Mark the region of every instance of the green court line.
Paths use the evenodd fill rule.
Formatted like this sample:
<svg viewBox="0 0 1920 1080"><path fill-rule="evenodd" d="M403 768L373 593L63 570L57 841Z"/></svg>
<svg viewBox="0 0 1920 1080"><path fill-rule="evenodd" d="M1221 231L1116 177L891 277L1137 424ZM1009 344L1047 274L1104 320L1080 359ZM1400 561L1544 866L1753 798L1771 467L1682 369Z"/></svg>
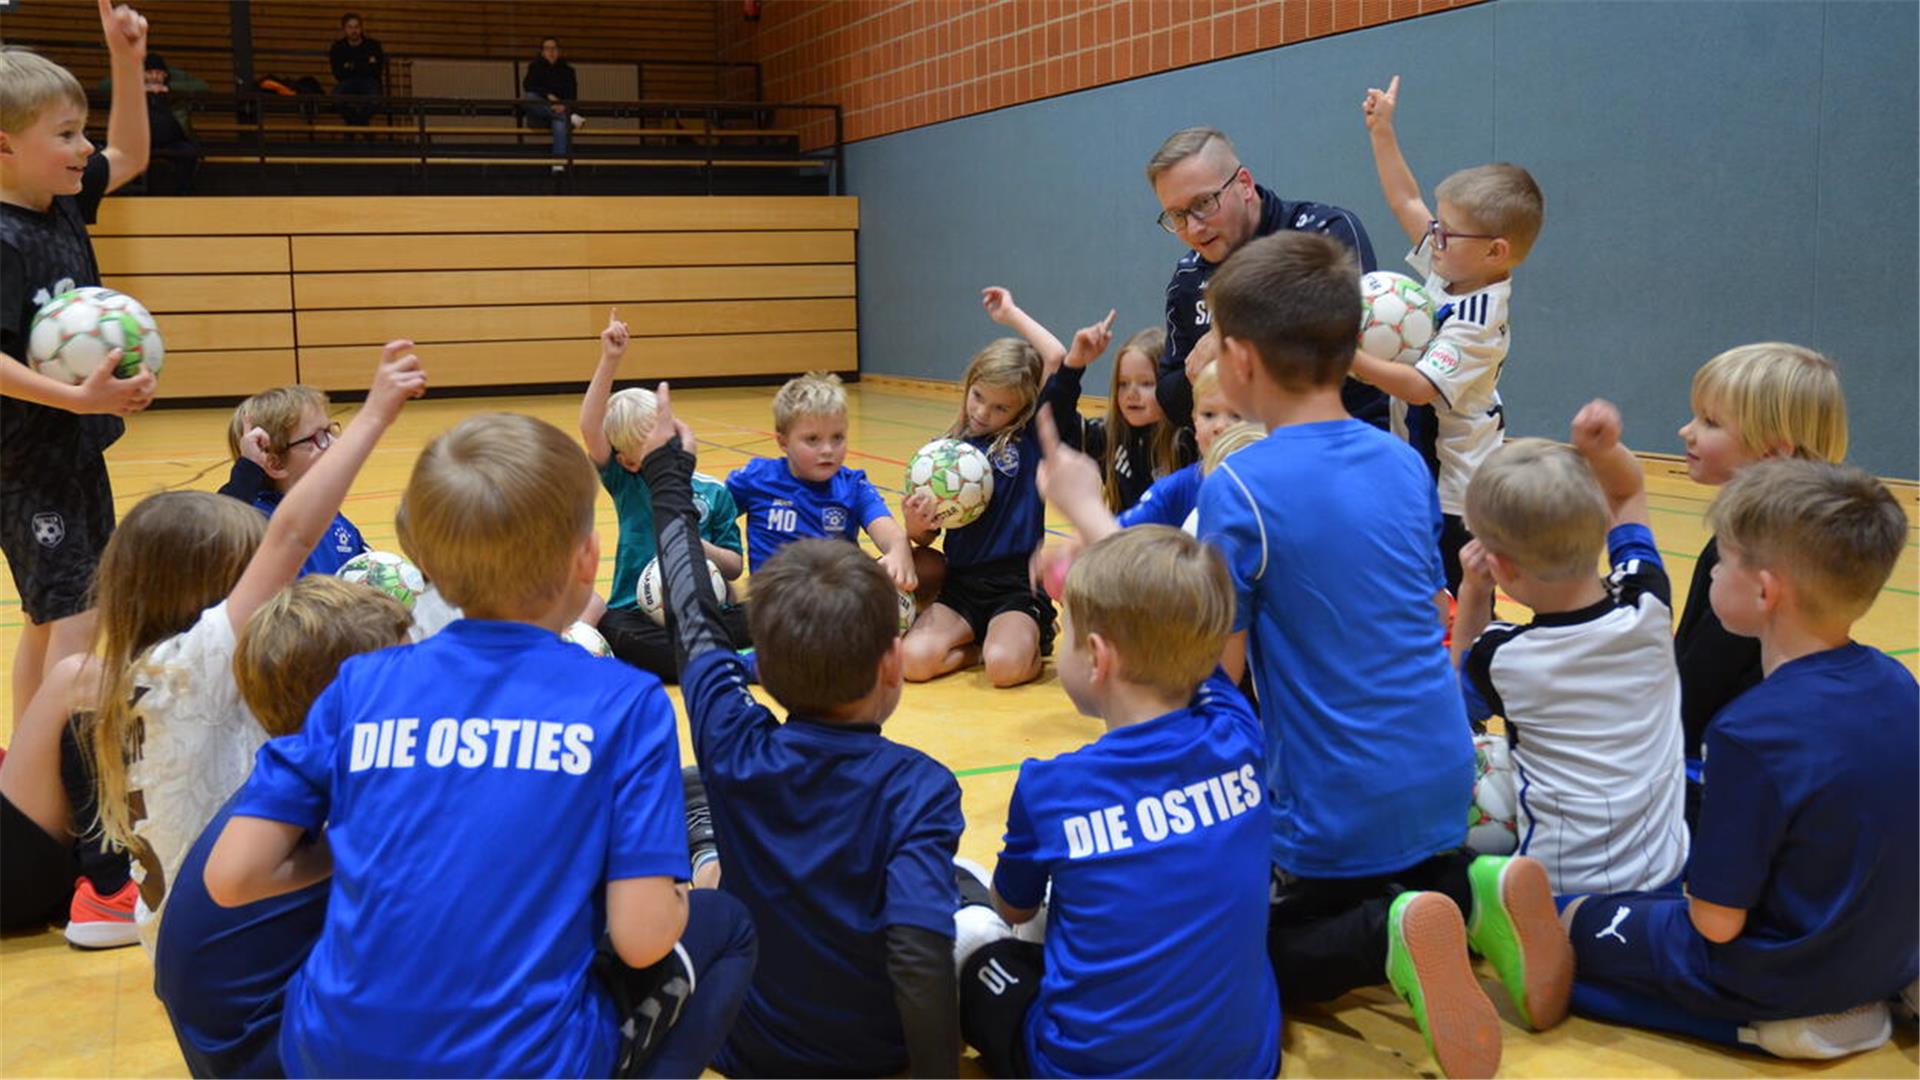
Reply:
<svg viewBox="0 0 1920 1080"><path fill-rule="evenodd" d="M1886 655L1894 657L1909 655L1920 653L1920 647L1909 648L1887 651Z"/></svg>
<svg viewBox="0 0 1920 1080"><path fill-rule="evenodd" d="M953 773L958 778L965 778L982 775L1008 772L1018 770L1021 766L1017 763L958 770Z"/></svg>

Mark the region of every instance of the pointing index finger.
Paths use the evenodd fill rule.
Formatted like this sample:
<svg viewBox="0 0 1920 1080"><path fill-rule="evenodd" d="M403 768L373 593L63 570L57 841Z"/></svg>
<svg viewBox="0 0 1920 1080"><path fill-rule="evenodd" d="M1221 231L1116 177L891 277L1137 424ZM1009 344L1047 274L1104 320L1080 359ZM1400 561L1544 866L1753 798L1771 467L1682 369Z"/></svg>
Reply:
<svg viewBox="0 0 1920 1080"><path fill-rule="evenodd" d="M1396 75L1391 78L1388 88L1387 87L1386 96L1389 101L1393 101L1397 99L1397 93L1400 81L1400 76Z"/></svg>

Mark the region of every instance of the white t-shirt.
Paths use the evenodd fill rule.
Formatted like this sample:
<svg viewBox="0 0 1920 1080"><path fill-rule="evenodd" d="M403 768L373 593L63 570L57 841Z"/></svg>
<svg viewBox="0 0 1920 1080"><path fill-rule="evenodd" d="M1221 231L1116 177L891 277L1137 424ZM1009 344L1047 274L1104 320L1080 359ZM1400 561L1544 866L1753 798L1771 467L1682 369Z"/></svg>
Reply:
<svg viewBox="0 0 1920 1080"><path fill-rule="evenodd" d="M1448 292L1448 283L1431 272L1431 255L1425 238L1407 257L1407 262L1425 277L1424 286L1439 308L1453 308L1418 362L1413 365L1440 392L1433 404L1437 422L1436 452L1439 462L1438 495L1443 513L1462 516L1467 485L1475 468L1501 444L1504 427L1501 399L1495 387L1510 346L1508 319L1511 278L1465 294ZM1393 433L1407 438L1405 401L1391 400Z"/></svg>
<svg viewBox="0 0 1920 1080"><path fill-rule="evenodd" d="M129 789L143 794L145 816L135 823L134 833L149 846L170 888L189 849L228 798L242 786L252 771L256 752L267 740L266 734L241 697L232 669L236 640L225 600L203 612L192 628L153 647L134 670L134 682L143 729L140 755L129 769ZM136 913L142 942L152 953L165 898L155 911ZM136 859L133 874L144 882L145 870Z"/></svg>

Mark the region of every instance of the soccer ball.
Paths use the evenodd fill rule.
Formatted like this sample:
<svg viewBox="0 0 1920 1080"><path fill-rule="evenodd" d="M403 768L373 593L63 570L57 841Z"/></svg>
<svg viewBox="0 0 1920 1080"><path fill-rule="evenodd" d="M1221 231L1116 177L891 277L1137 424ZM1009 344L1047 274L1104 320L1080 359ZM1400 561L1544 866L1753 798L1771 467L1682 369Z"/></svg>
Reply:
<svg viewBox="0 0 1920 1080"><path fill-rule="evenodd" d="M649 562L640 575L636 596L639 607L657 624L665 626L664 595L659 562L657 557ZM726 582L719 569L712 561L708 559L707 564L715 596L722 604L726 603L728 595Z"/></svg>
<svg viewBox="0 0 1920 1080"><path fill-rule="evenodd" d="M109 352L117 347L124 354L115 370L116 377L134 377L143 362L156 375L163 367L164 345L152 315L133 297L102 287L81 287L62 292L39 310L29 327L28 356L36 371L66 384L79 385L105 360Z"/></svg>
<svg viewBox="0 0 1920 1080"><path fill-rule="evenodd" d="M579 646L595 656L602 658L611 658L613 654L610 646L594 626L582 621L577 621L559 635L562 640Z"/></svg>
<svg viewBox="0 0 1920 1080"><path fill-rule="evenodd" d="M933 519L943 528L957 528L972 523L984 512L992 496L994 480L993 470L985 453L967 442L955 439L941 438L931 441L917 451L908 463L906 482L907 496L926 495L933 499Z"/></svg>
<svg viewBox="0 0 1920 1080"><path fill-rule="evenodd" d="M1468 846L1481 855L1510 855L1517 849L1517 806L1515 770L1504 735L1482 734L1474 740L1475 778L1472 803L1468 812Z"/></svg>
<svg viewBox="0 0 1920 1080"><path fill-rule="evenodd" d="M917 616L918 610L917 604L912 594L903 590L897 591L899 612L898 632L902 636L909 631Z"/></svg>
<svg viewBox="0 0 1920 1080"><path fill-rule="evenodd" d="M1358 344L1363 351L1385 360L1406 364L1417 363L1434 334L1435 304L1421 284L1402 274L1377 270L1362 277L1363 314Z"/></svg>
<svg viewBox="0 0 1920 1080"><path fill-rule="evenodd" d="M369 551L352 558L337 570L335 576L347 581L366 585L379 590L394 598L410 611L414 609L415 603L428 586L424 576L419 569L401 555L387 552Z"/></svg>

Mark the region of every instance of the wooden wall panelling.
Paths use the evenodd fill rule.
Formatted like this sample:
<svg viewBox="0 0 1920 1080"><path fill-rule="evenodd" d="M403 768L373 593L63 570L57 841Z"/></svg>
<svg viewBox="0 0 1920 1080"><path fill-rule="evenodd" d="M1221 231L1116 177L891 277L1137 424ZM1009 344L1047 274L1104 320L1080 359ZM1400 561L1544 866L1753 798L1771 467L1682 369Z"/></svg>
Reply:
<svg viewBox="0 0 1920 1080"><path fill-rule="evenodd" d="M158 315L180 312L290 311L293 306L289 276L282 274L212 274L154 274L122 275L102 275L105 286L135 297L151 312Z"/></svg>
<svg viewBox="0 0 1920 1080"><path fill-rule="evenodd" d="M164 215L141 210L139 199L106 200L92 234L102 236L388 233L707 231L722 230L841 230L858 228L858 199L830 196L619 196L535 199L505 196L382 198L299 196L273 199L272 213L262 213L261 199L213 197L172 200Z"/></svg>
<svg viewBox="0 0 1920 1080"><path fill-rule="evenodd" d="M273 387L298 382L295 351L291 348L281 349L200 351L175 351L169 348L162 374L157 383L156 397L163 398L232 397L249 395ZM364 372L360 389L366 389Z"/></svg>
<svg viewBox="0 0 1920 1080"><path fill-rule="evenodd" d="M601 304L369 309L346 311L300 311L296 316L301 347L335 345L377 345L396 338L409 338L419 343L567 339L589 342L603 328L606 312ZM856 320L854 299L830 299L734 301L630 302L622 305L622 317L634 327L678 330L690 335L855 329Z"/></svg>
<svg viewBox="0 0 1920 1080"><path fill-rule="evenodd" d="M173 314L164 320L162 332L169 351L250 350L291 348L295 345L292 313L287 312L264 312L260 313Z"/></svg>
<svg viewBox="0 0 1920 1080"><path fill-rule="evenodd" d="M801 263L854 263L854 233L842 231L804 231L642 233L450 234L398 245L385 236L293 236L292 261L297 272L355 270L373 267L396 270L510 269L526 267L604 267L730 265Z"/></svg>
<svg viewBox="0 0 1920 1080"><path fill-rule="evenodd" d="M851 330L706 336L663 336L636 339L635 347L647 350L647 378L673 378L795 374L810 370L854 371L857 366L856 334ZM585 383L591 376L598 348L590 338L421 345L419 352L435 386L469 386L503 384ZM301 348L300 371L304 382L329 390L364 390L378 352L373 346Z"/></svg>
<svg viewBox="0 0 1920 1080"><path fill-rule="evenodd" d="M174 200L110 200L102 204L102 218L113 216L129 223L131 234L114 235L97 225L90 230L97 259L102 268L121 274L227 273L286 273L290 269L290 247L286 236L227 237L142 235L172 215L172 207L154 205ZM123 205L130 201L138 205L128 208Z"/></svg>

